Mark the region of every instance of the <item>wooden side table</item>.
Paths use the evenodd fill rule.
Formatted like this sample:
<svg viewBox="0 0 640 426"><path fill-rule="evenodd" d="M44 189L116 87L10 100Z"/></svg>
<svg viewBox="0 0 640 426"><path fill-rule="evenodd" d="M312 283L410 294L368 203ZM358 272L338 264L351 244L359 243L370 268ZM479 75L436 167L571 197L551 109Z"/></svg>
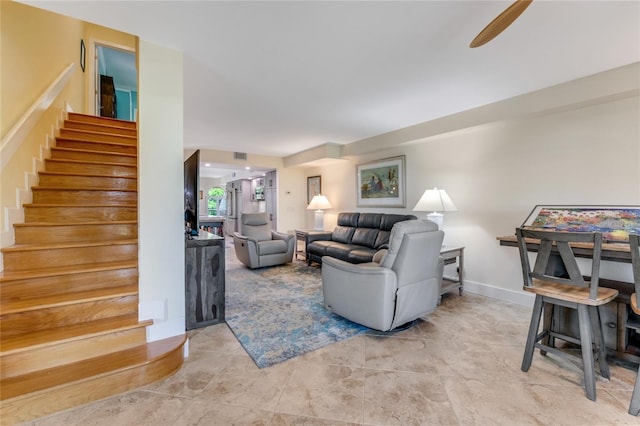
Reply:
<svg viewBox="0 0 640 426"><path fill-rule="evenodd" d="M445 267L451 264L457 264L456 275L443 275L441 291L441 295L453 290L458 289L461 296L463 294L464 276L464 246L442 246L440 255L444 260Z"/></svg>

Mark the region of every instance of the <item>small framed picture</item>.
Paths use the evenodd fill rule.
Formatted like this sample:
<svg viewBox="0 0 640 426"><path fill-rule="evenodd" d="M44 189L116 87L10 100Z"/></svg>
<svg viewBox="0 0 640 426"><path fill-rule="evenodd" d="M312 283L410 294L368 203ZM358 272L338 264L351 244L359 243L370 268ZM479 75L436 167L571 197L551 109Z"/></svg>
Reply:
<svg viewBox="0 0 640 426"><path fill-rule="evenodd" d="M85 72L86 51L86 49L85 44L83 39L81 39L80 50L80 65L83 72Z"/></svg>
<svg viewBox="0 0 640 426"><path fill-rule="evenodd" d="M321 176L312 176L307 178L307 204L309 204L315 195L321 195Z"/></svg>

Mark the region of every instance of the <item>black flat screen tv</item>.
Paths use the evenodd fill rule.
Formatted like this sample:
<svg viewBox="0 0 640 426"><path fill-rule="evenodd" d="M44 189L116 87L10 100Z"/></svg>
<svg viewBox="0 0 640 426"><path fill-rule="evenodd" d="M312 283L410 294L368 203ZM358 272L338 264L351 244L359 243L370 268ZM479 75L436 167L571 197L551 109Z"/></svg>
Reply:
<svg viewBox="0 0 640 426"><path fill-rule="evenodd" d="M184 210L185 232L189 233L192 235L197 235L199 227L198 206L199 174L199 150L197 150L188 158L184 162Z"/></svg>

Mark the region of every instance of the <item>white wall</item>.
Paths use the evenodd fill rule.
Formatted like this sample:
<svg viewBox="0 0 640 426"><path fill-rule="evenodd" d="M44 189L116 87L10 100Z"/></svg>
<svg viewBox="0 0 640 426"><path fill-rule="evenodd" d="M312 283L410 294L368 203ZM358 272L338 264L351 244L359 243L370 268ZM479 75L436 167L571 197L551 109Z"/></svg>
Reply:
<svg viewBox="0 0 640 426"><path fill-rule="evenodd" d="M277 206L277 229L281 232L292 233L296 229L306 229L305 225L306 199L306 180L305 173L303 168L277 168L277 185L278 191Z"/></svg>
<svg viewBox="0 0 640 426"><path fill-rule="evenodd" d="M522 283L517 248L499 246L497 236L512 235L536 204L589 204L640 205L640 97L635 97L515 121L499 123L444 136L435 136L424 142L412 144L336 162L332 165L305 170L307 176L322 174L322 190L335 208L325 213L325 229L333 229L338 211L372 211L409 213L425 189L435 187L446 189L459 210L444 215L445 244L465 244L465 265L468 290L522 303L530 301L521 291ZM407 183L407 204L405 209L356 208L355 164L398 155L406 155ZM630 265L608 262L603 272L611 278L631 280ZM427 218L424 212L414 212L420 218Z"/></svg>
<svg viewBox="0 0 640 426"><path fill-rule="evenodd" d="M184 265L183 185L183 59L181 53L140 40L139 51L139 84L140 88L139 109L139 271L140 319L154 318L154 325L147 328L147 340L152 341L181 334L185 332Z"/></svg>

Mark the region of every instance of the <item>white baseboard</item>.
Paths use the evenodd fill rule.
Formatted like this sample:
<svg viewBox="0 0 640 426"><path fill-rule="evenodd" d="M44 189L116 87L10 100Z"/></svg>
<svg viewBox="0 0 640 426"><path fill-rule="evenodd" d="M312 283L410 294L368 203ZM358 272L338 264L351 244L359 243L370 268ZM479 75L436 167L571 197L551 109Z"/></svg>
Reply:
<svg viewBox="0 0 640 426"><path fill-rule="evenodd" d="M527 293L503 288L481 283L465 280L464 283L464 291L467 292L484 296L529 307L532 307L534 302L535 297L531 294Z"/></svg>

